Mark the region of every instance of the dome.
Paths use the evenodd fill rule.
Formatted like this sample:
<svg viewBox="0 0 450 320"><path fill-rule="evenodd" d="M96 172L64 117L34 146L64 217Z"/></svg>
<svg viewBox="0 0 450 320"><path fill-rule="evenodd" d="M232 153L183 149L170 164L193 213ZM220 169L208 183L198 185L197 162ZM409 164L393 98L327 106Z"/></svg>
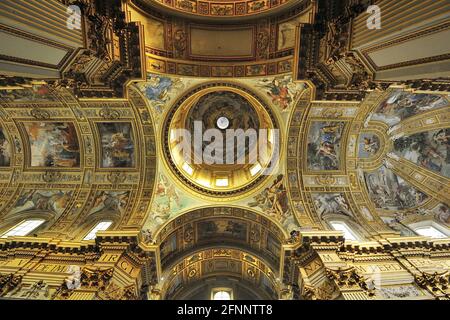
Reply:
<svg viewBox="0 0 450 320"><path fill-rule="evenodd" d="M181 98L170 111L164 125L164 143L163 148L166 161L173 173L188 186L206 195L223 196L236 195L261 182L277 162L279 145L276 121L271 111L257 96L247 89L228 83L212 83L187 93Z"/></svg>

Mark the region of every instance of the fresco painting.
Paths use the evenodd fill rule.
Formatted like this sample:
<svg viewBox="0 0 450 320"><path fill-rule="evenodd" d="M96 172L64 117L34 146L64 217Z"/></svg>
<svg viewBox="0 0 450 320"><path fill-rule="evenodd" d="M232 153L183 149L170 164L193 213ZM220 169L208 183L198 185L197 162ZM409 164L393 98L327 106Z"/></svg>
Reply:
<svg viewBox="0 0 450 320"><path fill-rule="evenodd" d="M371 117L371 120L381 121L393 126L404 120L422 113L444 107L450 105L448 98L442 95L418 94L396 90L386 100L382 102Z"/></svg>
<svg viewBox="0 0 450 320"><path fill-rule="evenodd" d="M218 219L214 221L201 221L197 223L198 233L198 240L209 240L215 238L231 237L231 238L243 241L246 241L247 237L247 223L236 220L226 219L220 220Z"/></svg>
<svg viewBox="0 0 450 320"><path fill-rule="evenodd" d="M124 213L129 200L130 192L128 191L115 192L109 191L97 191L94 197L92 208L90 209L89 214L100 213L115 213L120 214Z"/></svg>
<svg viewBox="0 0 450 320"><path fill-rule="evenodd" d="M341 166L340 160L341 142L343 131L345 126L345 122L313 122L310 128L308 135L307 166L309 170L317 171L320 170L339 170Z"/></svg>
<svg viewBox="0 0 450 320"><path fill-rule="evenodd" d="M289 232L298 229L298 224L290 208L288 198L287 191L285 186L284 175L280 174L261 192L255 196L254 196L252 201L245 204L252 208L257 208L267 215L280 222Z"/></svg>
<svg viewBox="0 0 450 320"><path fill-rule="evenodd" d="M428 198L425 194L419 191L410 185L404 180L389 169L384 165L376 171L365 173L365 179L368 190L369 196L375 205L376 208L387 210L401 210L410 209L424 203Z"/></svg>
<svg viewBox="0 0 450 320"><path fill-rule="evenodd" d="M179 78L171 77L167 77L149 73L147 76L147 81L137 84L138 88L144 95L147 99L153 110L157 114L161 114L173 99L177 92L179 92L185 88L185 84L183 80Z"/></svg>
<svg viewBox="0 0 450 320"><path fill-rule="evenodd" d="M450 177L450 128L442 129L419 133L399 138L394 143L394 150L396 154L420 166L428 169L446 177Z"/></svg>
<svg viewBox="0 0 450 320"><path fill-rule="evenodd" d="M36 190L27 190L22 193L16 202L13 209L9 213L13 214L32 211L46 212L53 213L59 216L63 213L67 206L70 200L73 193L72 191L58 191Z"/></svg>
<svg viewBox="0 0 450 320"><path fill-rule="evenodd" d="M260 79L256 81L256 86L264 90L273 104L278 107L280 111L288 111L292 107L303 92L307 87L305 83L294 82L291 75L286 76L281 76L272 78L268 78Z"/></svg>
<svg viewBox="0 0 450 320"><path fill-rule="evenodd" d="M314 193L311 195L314 203L314 205L317 210L318 215L322 218L327 215L333 214L337 214L344 215L349 217L353 217L353 214L351 210L347 200L344 194L340 193Z"/></svg>
<svg viewBox="0 0 450 320"><path fill-rule="evenodd" d="M133 129L131 123L117 122L110 123L98 123L102 148L102 159L101 166L104 168L129 168L135 166L134 152Z"/></svg>
<svg viewBox="0 0 450 320"><path fill-rule="evenodd" d="M379 151L380 147L380 140L378 136L374 134L368 133L364 133L359 136L359 149L358 154L359 158L369 158L375 155Z"/></svg>
<svg viewBox="0 0 450 320"><path fill-rule="evenodd" d="M431 210L431 212L434 216L437 221L444 224L448 226L450 226L450 208L446 205L442 203L439 204Z"/></svg>
<svg viewBox="0 0 450 320"><path fill-rule="evenodd" d="M51 94L50 89L47 84L32 84L19 88L14 87L10 89L0 89L0 101L9 103L14 102L35 102L56 101L56 98Z"/></svg>
<svg viewBox="0 0 450 320"><path fill-rule="evenodd" d="M64 167L66 168L79 167L80 163L80 149L76 130L72 122L32 122L30 123L25 123L24 126L29 138L31 158L31 167Z"/></svg>
<svg viewBox="0 0 450 320"><path fill-rule="evenodd" d="M6 167L10 166L11 160L11 146L1 126L0 127L0 167Z"/></svg>
<svg viewBox="0 0 450 320"><path fill-rule="evenodd" d="M160 173L157 181L155 193L149 216L145 224L144 228L149 235L153 234L157 228L191 206L193 200L187 196L181 191L169 180L165 174Z"/></svg>

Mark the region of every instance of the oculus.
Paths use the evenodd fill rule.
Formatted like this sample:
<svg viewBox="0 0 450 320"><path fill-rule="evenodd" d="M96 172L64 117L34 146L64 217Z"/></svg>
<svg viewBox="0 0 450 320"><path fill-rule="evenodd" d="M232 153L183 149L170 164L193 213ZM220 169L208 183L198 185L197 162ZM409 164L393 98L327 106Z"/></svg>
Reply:
<svg viewBox="0 0 450 320"><path fill-rule="evenodd" d="M224 130L228 128L230 124L230 123L227 117L219 117L217 121L217 127L222 130Z"/></svg>

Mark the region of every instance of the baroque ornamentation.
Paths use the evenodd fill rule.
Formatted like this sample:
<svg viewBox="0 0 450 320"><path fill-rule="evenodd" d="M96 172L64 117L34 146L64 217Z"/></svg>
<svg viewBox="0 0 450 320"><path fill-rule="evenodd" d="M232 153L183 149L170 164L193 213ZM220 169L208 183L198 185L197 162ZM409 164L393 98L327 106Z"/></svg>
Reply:
<svg viewBox="0 0 450 320"><path fill-rule="evenodd" d="M427 290L440 296L442 295L447 298L450 298L450 293L448 292L450 279L450 273L447 271L440 273L437 272L433 273L424 273L415 276L415 280L418 285L422 288Z"/></svg>
<svg viewBox="0 0 450 320"><path fill-rule="evenodd" d="M13 274L8 274L4 275L0 275L0 297L2 297L6 295L21 285L22 281L22 276L17 276Z"/></svg>
<svg viewBox="0 0 450 320"><path fill-rule="evenodd" d="M356 289L361 290L361 289L370 297L375 296L375 288L367 283L366 279L358 274L354 266L346 269L339 268L335 270L327 268L326 270L327 276L330 280L334 281L339 288L344 289L352 290Z"/></svg>

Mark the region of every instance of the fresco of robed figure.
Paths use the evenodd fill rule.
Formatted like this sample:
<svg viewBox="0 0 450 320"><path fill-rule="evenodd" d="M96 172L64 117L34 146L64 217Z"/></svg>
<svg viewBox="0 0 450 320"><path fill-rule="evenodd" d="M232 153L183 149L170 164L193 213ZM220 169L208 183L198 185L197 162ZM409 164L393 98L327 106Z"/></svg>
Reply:
<svg viewBox="0 0 450 320"><path fill-rule="evenodd" d="M373 172L365 173L365 178L370 198L371 198L377 208L381 209L394 211L408 209L418 206L424 203L428 198L425 194L410 185L400 177L395 174L395 173L384 165Z"/></svg>
<svg viewBox="0 0 450 320"><path fill-rule="evenodd" d="M316 171L319 170L339 170L341 165L340 160L340 155L341 139L345 123L343 122L313 122L308 134L308 146L307 159L308 169Z"/></svg>
<svg viewBox="0 0 450 320"><path fill-rule="evenodd" d="M4 133L2 128L0 126L0 167L6 167L10 165L11 155L11 151L9 142Z"/></svg>
<svg viewBox="0 0 450 320"><path fill-rule="evenodd" d="M29 123L25 123L24 126L29 138L31 161L31 167L79 167L80 163L80 151L78 139L73 123L63 122L33 122Z"/></svg>
<svg viewBox="0 0 450 320"><path fill-rule="evenodd" d="M132 126L130 123L115 122L111 123L99 123L98 127L100 134L102 149L102 159L101 166L104 168L134 167L135 164L134 159L134 147Z"/></svg>
<svg viewBox="0 0 450 320"><path fill-rule="evenodd" d="M448 178L450 177L450 128L443 129L438 129L427 132L417 133L412 135L399 138L394 143L394 149L396 154L420 166L440 174Z"/></svg>
<svg viewBox="0 0 450 320"><path fill-rule="evenodd" d="M444 96L440 95L420 94L405 92L399 90L393 92L386 100L382 102L376 110L371 118L374 122L376 120L384 122L391 126L393 126L406 119L419 114L432 110L445 107L450 104L448 100Z"/></svg>

